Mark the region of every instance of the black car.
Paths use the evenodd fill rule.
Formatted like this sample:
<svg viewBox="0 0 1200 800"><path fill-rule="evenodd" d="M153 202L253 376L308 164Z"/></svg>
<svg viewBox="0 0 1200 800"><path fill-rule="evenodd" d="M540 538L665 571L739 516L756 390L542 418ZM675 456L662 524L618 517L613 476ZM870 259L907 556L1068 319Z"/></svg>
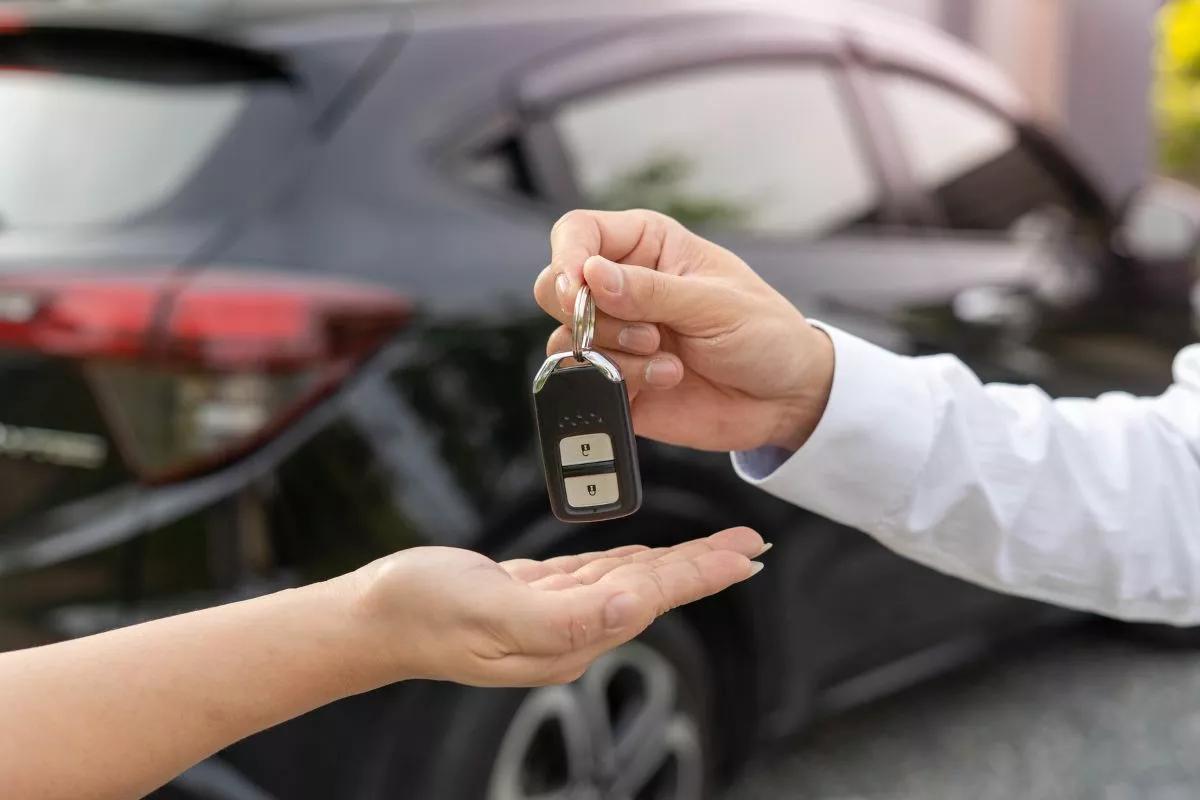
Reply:
<svg viewBox="0 0 1200 800"><path fill-rule="evenodd" d="M532 427L529 384L552 326L529 297L553 219L572 206L657 207L733 248L807 313L904 352L957 352L987 379L1038 383L1053 393L1157 392L1167 384L1172 353L1194 335L1189 290L1198 229L1189 194L1178 187L1152 187L1127 205L1108 197L1024 111L1020 98L987 65L934 31L851 5L795 2L774 6L700 1L671 3L412 4L371 7L180 5L0 12L0 649L22 648L329 577L399 548L434 543L474 548L495 557L538 556L629 543L663 544L745 523L775 542L768 571L748 585L670 615L573 684L524 693L411 682L341 702L226 749L161 792L183 798L673 798L701 798L758 743L792 734L813 718L943 670L1051 613L902 561L866 537L769 498L736 480L725 456L640 443L645 505L633 518L589 526L565 526L550 515Z"/></svg>

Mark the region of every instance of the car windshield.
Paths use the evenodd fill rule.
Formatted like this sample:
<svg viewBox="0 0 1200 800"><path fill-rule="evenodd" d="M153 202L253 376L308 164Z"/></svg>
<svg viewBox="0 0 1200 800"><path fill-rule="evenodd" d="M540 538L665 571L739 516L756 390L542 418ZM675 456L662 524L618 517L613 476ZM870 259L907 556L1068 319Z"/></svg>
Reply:
<svg viewBox="0 0 1200 800"><path fill-rule="evenodd" d="M161 61L135 69L122 62L119 70L76 67L61 70L57 63L9 64L0 60L0 229L109 227L215 213L253 192L280 162L287 143L300 129L294 95L288 82L258 75L232 76L219 68L206 72L190 62L184 80L177 71L165 80Z"/></svg>

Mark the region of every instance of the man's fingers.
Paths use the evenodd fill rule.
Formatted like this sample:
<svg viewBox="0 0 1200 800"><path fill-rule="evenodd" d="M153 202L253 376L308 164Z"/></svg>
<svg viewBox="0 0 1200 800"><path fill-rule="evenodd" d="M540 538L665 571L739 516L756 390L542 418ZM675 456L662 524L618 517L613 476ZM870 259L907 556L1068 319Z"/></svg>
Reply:
<svg viewBox="0 0 1200 800"><path fill-rule="evenodd" d="M626 351L631 353L647 355L657 351L661 343L661 335L657 325L645 322L631 322L615 318L599 310L596 316L595 346ZM551 267L546 267L534 282L534 296L539 306L548 314L563 323L564 331L555 341L566 344L568 349L571 342L570 326L573 320L573 304L564 310L561 298L555 288Z"/></svg>
<svg viewBox="0 0 1200 800"><path fill-rule="evenodd" d="M677 275L645 267L622 264L597 256L588 258L584 268L584 278L592 292L598 309L617 319L627 322L662 323L684 335L703 336L726 328L747 311L738 305L736 290L718 278L698 275Z"/></svg>
<svg viewBox="0 0 1200 800"><path fill-rule="evenodd" d="M615 260L632 260L650 265L657 264L667 233L675 223L663 215L645 210L613 211L575 210L566 214L555 223L550 233L551 255L551 270L555 278L560 274L565 276L568 282L569 299L573 301L575 291L580 286L584 263L590 256L599 255Z"/></svg>
<svg viewBox="0 0 1200 800"><path fill-rule="evenodd" d="M555 272L553 266L546 266L534 281L534 296L537 303L545 312L564 324L570 324L573 308L564 308L558 297L556 286L556 281L559 274Z"/></svg>
<svg viewBox="0 0 1200 800"><path fill-rule="evenodd" d="M673 388L682 380L684 372L681 360L673 353L659 352L646 356L600 348L602 353L617 364L626 383L632 400L642 388L665 389ZM547 343L547 354L571 351L571 335L561 327L553 333Z"/></svg>
<svg viewBox="0 0 1200 800"><path fill-rule="evenodd" d="M594 348L615 349L635 354L648 355L657 352L662 343L659 327L650 323L632 323L618 320L604 313L597 313L593 344ZM570 350L573 343L569 316L562 326L553 333L551 341L561 349ZM548 354L557 350L548 349Z"/></svg>

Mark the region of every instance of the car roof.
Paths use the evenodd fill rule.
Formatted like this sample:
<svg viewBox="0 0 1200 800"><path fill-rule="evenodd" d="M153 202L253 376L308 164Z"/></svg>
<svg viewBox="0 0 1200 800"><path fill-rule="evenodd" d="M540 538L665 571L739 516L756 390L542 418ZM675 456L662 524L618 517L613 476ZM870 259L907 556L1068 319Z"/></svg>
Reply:
<svg viewBox="0 0 1200 800"><path fill-rule="evenodd" d="M914 17L856 0L610 0L598 3L594 0L168 0L96 0L86 5L27 0L0 3L0 30L41 25L77 25L206 37L242 46L274 48L279 42L272 29L282 24L288 31L287 41L324 40L397 26L420 31L564 21L610 21L624 25L645 21L733 14L781 16L830 33L831 39L843 42L868 63L920 73L985 102L1004 115L1056 141L1058 136L1042 129L1026 99L996 65L945 32Z"/></svg>
<svg viewBox="0 0 1200 800"><path fill-rule="evenodd" d="M652 0L608 0L602 4L587 0L372 0L361 2L326 0L112 0L85 6L41 2L0 3L0 14L11 26L13 19L30 25L63 24L127 28L197 35L236 35L239 30L276 22L298 23L313 20L312 35L318 37L331 28L323 24L333 17L405 13L415 27L427 29L465 25L502 24L533 20L617 18L629 20L722 13L767 13L787 16L807 24L833 29L874 61L941 76L1019 119L1028 119L1027 105L998 69L945 33L912 17L850 0Z"/></svg>

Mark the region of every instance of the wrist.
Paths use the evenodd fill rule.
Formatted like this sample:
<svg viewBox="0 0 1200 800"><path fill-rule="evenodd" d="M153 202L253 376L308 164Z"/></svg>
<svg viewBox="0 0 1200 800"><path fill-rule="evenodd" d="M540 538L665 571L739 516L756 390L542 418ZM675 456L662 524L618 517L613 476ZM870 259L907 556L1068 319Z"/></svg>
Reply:
<svg viewBox="0 0 1200 800"><path fill-rule="evenodd" d="M407 660L405 645L412 638L405 629L406 615L391 614L382 599L377 564L373 564L315 585L311 589L323 593L332 612L337 618L343 635L341 651L338 655L346 685L352 689L348 694L361 693L392 683L418 677L418 671Z"/></svg>
<svg viewBox="0 0 1200 800"><path fill-rule="evenodd" d="M806 328L799 346L804 357L794 382L794 389L780 401L778 420L768 444L794 452L798 450L807 442L819 423L828 404L833 382L835 355L832 341L826 331L805 322Z"/></svg>

